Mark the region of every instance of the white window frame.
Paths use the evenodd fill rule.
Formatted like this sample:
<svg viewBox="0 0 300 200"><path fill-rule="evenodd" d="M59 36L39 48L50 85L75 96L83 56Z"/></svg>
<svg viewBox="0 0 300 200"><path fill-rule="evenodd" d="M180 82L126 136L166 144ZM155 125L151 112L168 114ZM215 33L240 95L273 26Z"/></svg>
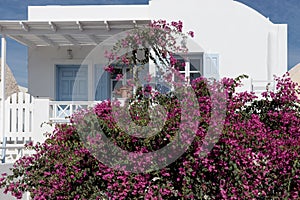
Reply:
<svg viewBox="0 0 300 200"><path fill-rule="evenodd" d="M180 59L184 59L185 61L185 70L181 71L178 72L183 73L184 73L185 77L185 81L189 84L190 84L190 77L191 73L200 73L201 76L203 76L203 67L204 63L203 62L203 53L193 53L195 54L190 54L182 56L183 55L178 55L174 57L179 60ZM201 69L194 71L195 70L191 71L190 68L190 64L192 59L198 59L200 60L200 64L199 68Z"/></svg>

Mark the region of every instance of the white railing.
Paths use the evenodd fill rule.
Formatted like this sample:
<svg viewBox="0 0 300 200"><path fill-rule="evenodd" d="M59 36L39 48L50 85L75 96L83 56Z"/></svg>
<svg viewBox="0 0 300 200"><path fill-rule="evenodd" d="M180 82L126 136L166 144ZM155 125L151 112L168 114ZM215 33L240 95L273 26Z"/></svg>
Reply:
<svg viewBox="0 0 300 200"><path fill-rule="evenodd" d="M81 109L85 109L96 104L98 102L90 101L51 101L49 102L50 110L49 109L50 113L49 119L51 122L58 123L64 123L69 122L69 117L77 111Z"/></svg>
<svg viewBox="0 0 300 200"><path fill-rule="evenodd" d="M275 91L276 84L274 80L255 80L251 79L251 88L252 92L254 92L258 94L262 93L262 92L266 91L267 88L270 91Z"/></svg>

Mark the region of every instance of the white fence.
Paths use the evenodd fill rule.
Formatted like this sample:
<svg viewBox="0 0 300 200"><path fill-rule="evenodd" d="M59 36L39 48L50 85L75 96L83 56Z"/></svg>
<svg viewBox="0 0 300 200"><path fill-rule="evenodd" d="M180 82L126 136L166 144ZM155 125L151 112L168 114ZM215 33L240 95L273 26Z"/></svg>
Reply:
<svg viewBox="0 0 300 200"><path fill-rule="evenodd" d="M12 95L5 100L5 105L4 109L5 113L5 118L0 121L1 130L3 130L2 127L4 124L5 132L0 131L0 137L1 145L0 143L1 152L0 150L1 158L2 162L9 163L13 163L17 159L26 154L32 153L33 151L25 150L24 145L29 142L43 142L45 139L44 134L45 132L53 130L52 127L48 126L41 127L41 123L49 121L49 100L45 99L36 99L26 93L19 92ZM1 108L2 113L3 108Z"/></svg>
<svg viewBox="0 0 300 200"><path fill-rule="evenodd" d="M2 131L3 122L5 122L5 133L0 132L0 159L6 163L11 163L23 155L30 153L32 153L24 149L25 144L32 141L33 143L45 141L44 133L53 131L53 127L47 124L48 122L57 123L65 123L69 122L69 117L75 112L80 109L83 109L93 105L98 102L90 101L51 101L47 98L35 98L26 93L19 92L21 93L16 93L6 99L4 111L5 111L5 120L1 119L0 127ZM40 125L44 124L44 126Z"/></svg>
<svg viewBox="0 0 300 200"><path fill-rule="evenodd" d="M32 128L33 120L32 122L33 106L33 97L26 93L23 93L19 92L21 93L16 93L11 96L6 100L5 105L6 119L5 117L7 127L7 131L5 134L6 137L14 137L18 136L29 137L32 135Z"/></svg>
<svg viewBox="0 0 300 200"><path fill-rule="evenodd" d="M2 162L13 162L20 157L26 153L30 153L30 151L25 152L24 145L27 143L36 139L33 133L33 98L29 94L20 92L21 93L16 93L7 98L5 102L5 109L4 107L5 114L5 118L1 120L1 125L2 127L4 122L5 129L5 133L1 133L1 141L2 145L1 157Z"/></svg>

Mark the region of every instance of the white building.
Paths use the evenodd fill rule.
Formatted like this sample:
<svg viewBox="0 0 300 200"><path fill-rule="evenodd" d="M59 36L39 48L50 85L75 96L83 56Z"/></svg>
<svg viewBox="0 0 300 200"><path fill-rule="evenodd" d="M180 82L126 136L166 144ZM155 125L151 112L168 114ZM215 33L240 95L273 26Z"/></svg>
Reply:
<svg viewBox="0 0 300 200"><path fill-rule="evenodd" d="M187 0L183 1L161 0L151 0L148 5L119 5L63 6L28 6L28 21L0 21L0 32L2 36L2 59L5 63L6 44L5 39L9 37L28 47L28 91L37 101L42 100L42 104L47 106L43 111L35 109L34 113L43 112L42 116L37 115L39 119L45 118L45 122L51 118L57 119L62 116L58 116L66 106L74 105L72 97L76 96L81 101L76 104L86 105L96 100L101 100L111 97L114 81L108 76L98 81L98 76L101 71L105 62L98 59L85 60L92 50L104 40L116 34L148 23L152 20L163 19L170 21L183 21L184 29L195 31L193 42L187 44L191 53L190 60L198 73L208 77L236 77L242 74L250 75L250 80L244 82L243 90L252 90L256 82L260 81L269 82L274 75L283 75L287 70L287 24L274 24L259 13L243 4L232 0ZM74 90L70 89L78 76L80 84L74 95ZM209 71L212 62L214 66L213 71ZM2 125L2 132L7 129ZM84 67L78 72L80 65ZM191 73L186 68L185 73ZM69 107L67 113L71 112ZM209 58L211 62L207 62Z"/></svg>

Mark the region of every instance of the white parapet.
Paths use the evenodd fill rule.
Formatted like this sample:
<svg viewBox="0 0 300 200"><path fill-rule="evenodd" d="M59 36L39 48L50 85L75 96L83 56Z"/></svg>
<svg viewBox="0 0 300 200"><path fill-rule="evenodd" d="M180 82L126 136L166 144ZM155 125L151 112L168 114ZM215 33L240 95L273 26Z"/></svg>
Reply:
<svg viewBox="0 0 300 200"><path fill-rule="evenodd" d="M49 121L49 112L50 114L49 107L49 102L50 102L49 98L35 98L34 101L33 120L33 136L35 140L35 141L42 142L46 139L45 134L45 133L50 132L52 132L54 129L55 128L46 123L50 122Z"/></svg>

